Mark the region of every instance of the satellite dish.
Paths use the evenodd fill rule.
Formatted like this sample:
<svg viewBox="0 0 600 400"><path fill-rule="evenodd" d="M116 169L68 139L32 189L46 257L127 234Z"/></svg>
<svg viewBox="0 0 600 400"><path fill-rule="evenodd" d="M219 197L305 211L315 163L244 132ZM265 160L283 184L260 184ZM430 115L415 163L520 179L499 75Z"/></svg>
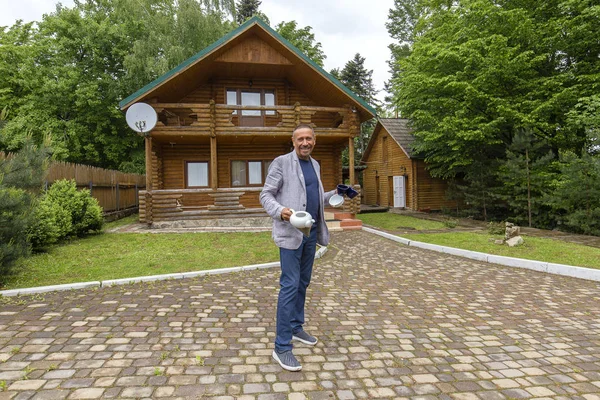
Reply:
<svg viewBox="0 0 600 400"><path fill-rule="evenodd" d="M129 107L126 113L126 120L129 127L133 130L142 134L150 131L154 128L158 120L156 112L151 106L145 103L136 103Z"/></svg>

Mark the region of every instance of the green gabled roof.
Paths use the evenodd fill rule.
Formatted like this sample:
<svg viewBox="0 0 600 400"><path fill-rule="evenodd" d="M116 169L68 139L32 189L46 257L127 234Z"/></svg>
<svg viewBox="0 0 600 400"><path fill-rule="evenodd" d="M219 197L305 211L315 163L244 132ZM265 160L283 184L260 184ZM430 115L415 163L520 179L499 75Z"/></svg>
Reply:
<svg viewBox="0 0 600 400"><path fill-rule="evenodd" d="M368 104L337 79L322 68L258 17L254 16L238 27L185 61L140 89L120 102L118 106L122 109L131 102L147 93L178 73L184 70L222 45L240 34L255 24L258 25L273 36L290 50L324 76L354 100L362 106L374 116L376 115L376 111Z"/></svg>

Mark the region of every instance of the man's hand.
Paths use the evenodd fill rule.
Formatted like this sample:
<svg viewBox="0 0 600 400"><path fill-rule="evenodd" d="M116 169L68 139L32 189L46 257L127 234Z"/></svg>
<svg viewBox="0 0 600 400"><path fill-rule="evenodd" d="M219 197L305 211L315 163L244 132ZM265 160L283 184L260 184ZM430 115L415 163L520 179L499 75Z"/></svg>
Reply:
<svg viewBox="0 0 600 400"><path fill-rule="evenodd" d="M284 208L281 213L281 219L285 221L289 221L292 214L292 210L288 208Z"/></svg>

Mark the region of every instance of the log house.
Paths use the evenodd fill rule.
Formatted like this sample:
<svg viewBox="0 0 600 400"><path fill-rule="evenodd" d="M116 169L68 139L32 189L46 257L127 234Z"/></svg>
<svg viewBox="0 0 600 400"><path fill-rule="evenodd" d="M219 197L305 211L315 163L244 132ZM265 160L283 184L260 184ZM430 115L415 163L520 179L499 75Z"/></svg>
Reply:
<svg viewBox="0 0 600 400"><path fill-rule="evenodd" d="M444 180L432 177L427 170L425 160L413 151L412 146L414 139L407 119L393 119L379 118L361 161L367 167L363 172L363 204L395 208L404 208L419 211L430 211L456 207L456 203L446 199L447 184Z"/></svg>
<svg viewBox="0 0 600 400"><path fill-rule="evenodd" d="M133 104L143 102L150 104L158 114L158 125L145 137L147 190L140 193L140 222L192 220L207 218L236 218L266 215L258 200L270 162L276 157L292 150L291 135L295 126L301 123L312 124L317 136L317 144L312 155L321 165L322 180L326 191L332 189L342 181L342 151L353 144L353 140L359 133L361 123L376 116L375 110L311 60L257 17L253 17L238 28L122 101L119 108L124 111ZM359 209L360 199L355 199L353 210ZM349 181L357 182L352 170Z"/></svg>

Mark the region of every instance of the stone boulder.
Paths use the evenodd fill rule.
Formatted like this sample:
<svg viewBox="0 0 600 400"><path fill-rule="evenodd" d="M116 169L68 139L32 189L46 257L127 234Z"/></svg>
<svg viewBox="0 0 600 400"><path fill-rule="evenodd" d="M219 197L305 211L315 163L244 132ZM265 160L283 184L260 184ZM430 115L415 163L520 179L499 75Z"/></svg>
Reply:
<svg viewBox="0 0 600 400"><path fill-rule="evenodd" d="M522 245L524 242L523 238L520 236L516 236L506 240L505 243L510 247L514 247Z"/></svg>
<svg viewBox="0 0 600 400"><path fill-rule="evenodd" d="M507 240L520 235L520 227L513 224L514 223L506 222L505 225L505 240Z"/></svg>

